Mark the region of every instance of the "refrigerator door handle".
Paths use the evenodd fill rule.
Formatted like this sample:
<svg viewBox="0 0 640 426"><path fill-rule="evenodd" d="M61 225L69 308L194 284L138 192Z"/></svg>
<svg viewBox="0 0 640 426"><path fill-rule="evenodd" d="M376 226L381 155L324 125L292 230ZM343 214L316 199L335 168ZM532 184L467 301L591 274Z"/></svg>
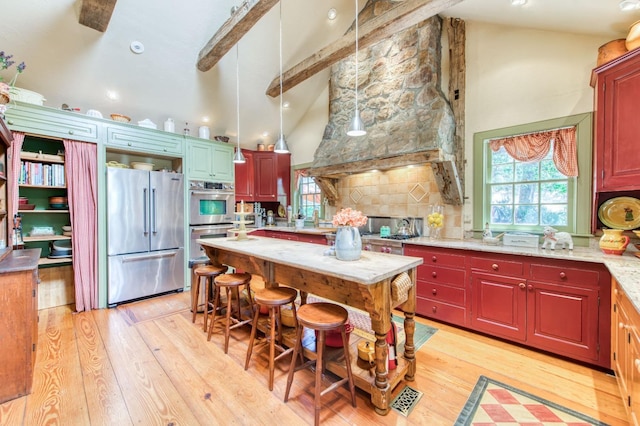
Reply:
<svg viewBox="0 0 640 426"><path fill-rule="evenodd" d="M148 215L148 203L147 190L145 187L143 190L143 222L144 224L143 231L145 235L148 234L148 221L147 223Z"/></svg>
<svg viewBox="0 0 640 426"><path fill-rule="evenodd" d="M162 253L158 253L150 255L149 254L145 255L137 256L129 256L123 257L121 261L122 263L133 262L143 260L172 257L175 257L177 253L174 251L175 252L166 253L168 252Z"/></svg>
<svg viewBox="0 0 640 426"><path fill-rule="evenodd" d="M152 191L152 206L151 204L152 210L152 232L157 235L157 207L156 192L156 188L154 188L150 191Z"/></svg>

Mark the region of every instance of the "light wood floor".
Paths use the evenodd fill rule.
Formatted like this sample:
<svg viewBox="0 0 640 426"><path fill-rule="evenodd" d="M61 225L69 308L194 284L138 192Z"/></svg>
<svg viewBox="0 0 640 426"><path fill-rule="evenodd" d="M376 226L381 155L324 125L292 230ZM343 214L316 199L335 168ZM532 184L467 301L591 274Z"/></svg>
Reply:
<svg viewBox="0 0 640 426"><path fill-rule="evenodd" d="M228 356L223 353L223 336L216 333L208 343L202 328L202 316L192 325L189 307L189 292L155 298L110 309L74 314L69 306L40 310L39 342L32 394L0 405L0 425L130 425L300 425L313 423L313 374L307 370L296 373L288 404L283 402L289 358L285 358L276 373L274 392L268 391L266 354L255 355L247 372L243 369L249 332L241 330L232 333ZM480 375L485 375L579 411L613 425L626 425L624 410L614 376L502 342L422 319L417 320L440 329L417 353L417 379L409 384L425 394L407 419L393 411L383 417L375 414L367 394L358 391L357 409L351 407L346 389L324 396L321 418L323 424L452 425Z"/></svg>

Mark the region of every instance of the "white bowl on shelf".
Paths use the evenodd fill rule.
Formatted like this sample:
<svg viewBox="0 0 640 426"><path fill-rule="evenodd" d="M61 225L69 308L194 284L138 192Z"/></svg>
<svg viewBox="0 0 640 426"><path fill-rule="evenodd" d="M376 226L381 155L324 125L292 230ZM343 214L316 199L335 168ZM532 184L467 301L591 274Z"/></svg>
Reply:
<svg viewBox="0 0 640 426"><path fill-rule="evenodd" d="M133 169L149 171L152 171L154 167L154 163L138 162L131 162L131 166Z"/></svg>

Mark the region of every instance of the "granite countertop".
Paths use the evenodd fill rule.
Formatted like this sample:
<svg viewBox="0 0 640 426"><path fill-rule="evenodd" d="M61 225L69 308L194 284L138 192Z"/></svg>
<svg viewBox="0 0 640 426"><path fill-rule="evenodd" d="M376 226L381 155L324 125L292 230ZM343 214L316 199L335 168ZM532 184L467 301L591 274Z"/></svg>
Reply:
<svg viewBox="0 0 640 426"><path fill-rule="evenodd" d="M611 255L602 253L598 248L584 247L576 247L572 250L564 249L549 250L538 247L534 248L484 244L481 240L474 239L470 240L452 240L444 239L432 240L427 237L419 237L404 241L408 244L412 244L445 248L481 251L485 252L515 255L543 257L555 259L601 263L607 267L611 274L618 282L629 298L638 312L640 312L640 259L633 254L638 251L633 247L629 246L623 255Z"/></svg>
<svg viewBox="0 0 640 426"><path fill-rule="evenodd" d="M257 237L251 236L245 240L237 240L233 238L198 239L199 244L259 258L278 264L282 264L318 273L364 284L373 284L385 279L393 277L424 262L422 258L398 255L392 255L373 252L363 251L360 259L355 261L342 261L331 255L326 255L328 247L323 245L265 237Z"/></svg>

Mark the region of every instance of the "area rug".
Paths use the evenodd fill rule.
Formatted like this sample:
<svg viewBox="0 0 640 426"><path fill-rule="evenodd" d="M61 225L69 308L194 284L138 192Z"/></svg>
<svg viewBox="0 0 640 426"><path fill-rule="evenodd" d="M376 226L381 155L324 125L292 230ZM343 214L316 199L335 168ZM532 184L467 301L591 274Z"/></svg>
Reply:
<svg viewBox="0 0 640 426"><path fill-rule="evenodd" d="M607 426L607 424L583 414L523 391L481 375L476 385L455 423L455 426L488 425L496 426L505 425L523 425L586 426L590 425Z"/></svg>

